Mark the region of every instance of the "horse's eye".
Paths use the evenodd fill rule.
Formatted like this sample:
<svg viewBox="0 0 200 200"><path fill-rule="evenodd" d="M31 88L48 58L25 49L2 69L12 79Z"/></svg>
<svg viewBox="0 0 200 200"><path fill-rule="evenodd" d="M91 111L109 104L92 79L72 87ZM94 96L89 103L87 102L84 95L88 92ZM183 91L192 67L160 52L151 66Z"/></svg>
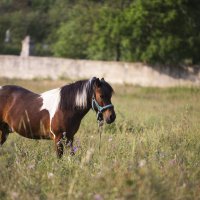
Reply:
<svg viewBox="0 0 200 200"><path fill-rule="evenodd" d="M104 97L104 95L100 95L100 98L103 99Z"/></svg>

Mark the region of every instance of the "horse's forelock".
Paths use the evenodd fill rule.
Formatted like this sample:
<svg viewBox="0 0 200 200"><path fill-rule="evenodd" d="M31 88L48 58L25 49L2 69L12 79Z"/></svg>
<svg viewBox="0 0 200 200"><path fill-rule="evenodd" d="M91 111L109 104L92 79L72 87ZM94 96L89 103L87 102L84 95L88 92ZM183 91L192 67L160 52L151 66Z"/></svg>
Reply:
<svg viewBox="0 0 200 200"><path fill-rule="evenodd" d="M109 83L105 82L106 83L106 87L107 87L111 94L114 93L114 89L112 87Z"/></svg>
<svg viewBox="0 0 200 200"><path fill-rule="evenodd" d="M89 80L89 81L92 86L94 85L95 81L97 81L98 80L100 84L100 86L108 90L111 94L115 92L114 91L110 84L103 79L105 78L101 78L101 80L98 78L94 77Z"/></svg>
<svg viewBox="0 0 200 200"><path fill-rule="evenodd" d="M111 95L115 92L114 91L110 84L103 79L102 81L101 79L102 87L103 91L104 90Z"/></svg>

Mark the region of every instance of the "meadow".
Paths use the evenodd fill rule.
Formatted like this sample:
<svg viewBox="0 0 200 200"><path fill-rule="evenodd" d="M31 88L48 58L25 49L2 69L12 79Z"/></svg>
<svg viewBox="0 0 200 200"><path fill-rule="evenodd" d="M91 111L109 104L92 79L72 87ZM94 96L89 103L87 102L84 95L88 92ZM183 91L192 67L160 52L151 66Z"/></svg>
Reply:
<svg viewBox="0 0 200 200"><path fill-rule="evenodd" d="M146 200L165 200L200 199L200 89L191 87L185 88L178 87L172 88L144 88L136 86L124 85L125 86L113 85L115 92L113 99L117 116L116 122L111 125L103 125L101 143L99 136L95 113L90 111L83 120L80 128L75 137L76 155L71 157L66 149L63 158L59 160L56 157L53 141L43 140L32 140L24 138L15 133L11 134L6 142L0 149L0 199L3 200L47 200L60 199L107 200L143 199ZM11 84L15 84L23 86L36 92L40 92L66 84L65 80L54 81L50 80L34 80L30 81L22 80L18 80L0 79L0 85Z"/></svg>

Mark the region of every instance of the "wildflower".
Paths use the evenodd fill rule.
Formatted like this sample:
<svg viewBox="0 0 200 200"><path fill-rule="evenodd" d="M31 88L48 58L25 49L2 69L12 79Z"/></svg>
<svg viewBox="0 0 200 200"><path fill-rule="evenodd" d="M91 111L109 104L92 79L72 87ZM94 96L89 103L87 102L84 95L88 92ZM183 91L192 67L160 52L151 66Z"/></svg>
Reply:
<svg viewBox="0 0 200 200"><path fill-rule="evenodd" d="M48 174L47 172L48 179L50 179L55 175L53 173L49 172Z"/></svg>
<svg viewBox="0 0 200 200"><path fill-rule="evenodd" d="M29 165L28 166L29 169L34 169L35 168L35 164L31 164Z"/></svg>
<svg viewBox="0 0 200 200"><path fill-rule="evenodd" d="M186 188L187 184L186 186L186 183L183 183L182 187L185 188Z"/></svg>
<svg viewBox="0 0 200 200"><path fill-rule="evenodd" d="M73 151L75 154L78 150L78 145L77 147L75 146L73 147Z"/></svg>
<svg viewBox="0 0 200 200"><path fill-rule="evenodd" d="M94 196L94 200L103 200L103 197L99 194L95 194Z"/></svg>
<svg viewBox="0 0 200 200"><path fill-rule="evenodd" d="M174 158L175 159L170 160L169 163L171 165L175 165L177 162L177 157L175 153Z"/></svg>
<svg viewBox="0 0 200 200"><path fill-rule="evenodd" d="M87 151L86 156L84 161L86 162L84 163L89 163L91 159L94 152L94 149L92 148L88 150Z"/></svg>
<svg viewBox="0 0 200 200"><path fill-rule="evenodd" d="M15 192L11 192L11 199L14 200L19 198L19 193Z"/></svg>
<svg viewBox="0 0 200 200"><path fill-rule="evenodd" d="M146 165L146 161L147 160L143 159L139 161L139 167L141 168L145 166Z"/></svg>

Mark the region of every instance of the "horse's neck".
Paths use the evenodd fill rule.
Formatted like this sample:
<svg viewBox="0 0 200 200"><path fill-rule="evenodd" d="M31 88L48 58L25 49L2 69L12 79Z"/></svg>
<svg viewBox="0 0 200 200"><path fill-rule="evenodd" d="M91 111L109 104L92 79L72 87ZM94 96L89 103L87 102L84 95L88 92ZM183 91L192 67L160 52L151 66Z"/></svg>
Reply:
<svg viewBox="0 0 200 200"><path fill-rule="evenodd" d="M80 109L70 110L66 110L62 111L65 117L66 116L72 118L79 118L81 121L83 117L89 112L90 108L86 108L84 109Z"/></svg>
<svg viewBox="0 0 200 200"><path fill-rule="evenodd" d="M74 112L82 117L82 118L89 112L90 108L86 108L84 109L77 110Z"/></svg>
<svg viewBox="0 0 200 200"><path fill-rule="evenodd" d="M86 110L78 111L80 116L83 117L81 119L88 113L90 109L84 109Z"/></svg>

